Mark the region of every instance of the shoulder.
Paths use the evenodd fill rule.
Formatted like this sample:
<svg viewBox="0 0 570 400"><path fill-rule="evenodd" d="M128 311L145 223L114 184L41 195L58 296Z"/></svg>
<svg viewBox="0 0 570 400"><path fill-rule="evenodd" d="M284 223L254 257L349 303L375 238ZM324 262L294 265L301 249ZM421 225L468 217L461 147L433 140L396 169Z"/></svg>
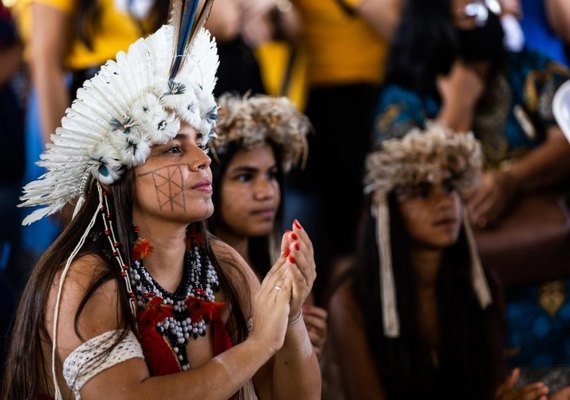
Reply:
<svg viewBox="0 0 570 400"><path fill-rule="evenodd" d="M332 327L337 326L342 329L347 323L361 325L362 323L362 315L352 288L351 281L346 281L337 288L331 296L329 303L329 313Z"/></svg>
<svg viewBox="0 0 570 400"><path fill-rule="evenodd" d="M58 344L58 351L63 359L74 349L86 341L103 333L118 329L121 325L121 316L118 298L119 290L117 281L108 277L109 267L102 259L95 255L90 254L81 256L72 262L67 272L63 270L57 274L51 286L48 301L45 309L46 321L46 327L50 335L53 335L53 327L55 320L55 308L59 301L57 324Z"/></svg>

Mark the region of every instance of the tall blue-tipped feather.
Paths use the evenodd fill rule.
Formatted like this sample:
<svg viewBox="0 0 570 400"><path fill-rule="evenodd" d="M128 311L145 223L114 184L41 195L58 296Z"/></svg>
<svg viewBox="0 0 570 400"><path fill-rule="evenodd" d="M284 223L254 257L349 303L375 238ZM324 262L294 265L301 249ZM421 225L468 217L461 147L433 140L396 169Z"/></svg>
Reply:
<svg viewBox="0 0 570 400"><path fill-rule="evenodd" d="M192 30L198 7L199 0L173 0L171 4L171 20L169 21L175 28L175 38L176 42L175 47L175 52L170 71L170 79L173 79L177 74L182 64L185 55L186 49L189 43L193 29Z"/></svg>

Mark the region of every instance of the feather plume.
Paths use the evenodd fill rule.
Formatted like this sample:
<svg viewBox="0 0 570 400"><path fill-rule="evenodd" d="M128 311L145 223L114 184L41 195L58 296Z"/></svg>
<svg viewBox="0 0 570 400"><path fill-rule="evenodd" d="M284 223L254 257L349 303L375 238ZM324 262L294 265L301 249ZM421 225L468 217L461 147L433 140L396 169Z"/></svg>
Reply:
<svg viewBox="0 0 570 400"><path fill-rule="evenodd" d="M177 75L184 59L191 34L199 2L199 0L183 0L179 1L175 1L171 8L172 13L170 19L169 24L175 28L174 40L175 40L174 52L172 60L172 65L170 71L169 78L172 79Z"/></svg>

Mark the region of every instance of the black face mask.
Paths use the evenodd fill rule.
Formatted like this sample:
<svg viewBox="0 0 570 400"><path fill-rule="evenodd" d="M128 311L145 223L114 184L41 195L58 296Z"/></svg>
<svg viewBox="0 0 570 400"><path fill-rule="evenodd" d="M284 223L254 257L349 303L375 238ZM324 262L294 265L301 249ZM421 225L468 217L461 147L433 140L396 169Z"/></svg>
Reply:
<svg viewBox="0 0 570 400"><path fill-rule="evenodd" d="M489 61L493 63L499 62L502 58L504 50L503 40L504 34L499 17L489 10L487 20L483 26L473 28L466 30L457 29L459 49L459 57L467 61Z"/></svg>

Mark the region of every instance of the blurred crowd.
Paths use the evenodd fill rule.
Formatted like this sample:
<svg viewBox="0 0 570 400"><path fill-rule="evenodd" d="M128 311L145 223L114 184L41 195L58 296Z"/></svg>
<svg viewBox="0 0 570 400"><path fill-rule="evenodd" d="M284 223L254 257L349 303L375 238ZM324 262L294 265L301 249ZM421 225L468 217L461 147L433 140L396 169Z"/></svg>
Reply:
<svg viewBox="0 0 570 400"><path fill-rule="evenodd" d="M493 322L485 321L500 337L498 355L492 366L478 366L497 373L486 377L496 399L570 399L570 217L567 209L570 191L570 147L552 114L552 101L557 88L570 78L570 2L566 0L216 0L206 25L218 42L220 61L215 95L265 95L289 98L310 121L307 160L287 174L281 183L282 227L288 227L298 218L312 239L317 269L312 304L319 338L312 342L318 349L323 380L323 399L411 399L445 385L456 398L488 398L468 379L475 364L473 354L490 350L478 347L463 330L472 326L440 315L438 328L418 324L418 341L393 347L371 321L379 308L368 304L381 298L362 294L362 250L370 213L363 182L366 156L388 140L404 138L413 128L423 130L433 121L459 134L472 131L482 146L484 169L479 184L464 196L465 213L491 284L494 299ZM26 227L20 224L27 212L17 207L22 186L42 175L42 169L35 164L84 81L94 76L99 67L137 39L155 31L168 19L168 0L6 0L0 4L0 330L3 352L19 296L34 265L71 218L70 209ZM426 343L455 359L456 372L437 368L439 361L422 365L423 347ZM377 271L363 279L379 281ZM417 376L435 370L441 374ZM393 365L382 357L394 357ZM417 313L431 312L421 307Z"/></svg>

